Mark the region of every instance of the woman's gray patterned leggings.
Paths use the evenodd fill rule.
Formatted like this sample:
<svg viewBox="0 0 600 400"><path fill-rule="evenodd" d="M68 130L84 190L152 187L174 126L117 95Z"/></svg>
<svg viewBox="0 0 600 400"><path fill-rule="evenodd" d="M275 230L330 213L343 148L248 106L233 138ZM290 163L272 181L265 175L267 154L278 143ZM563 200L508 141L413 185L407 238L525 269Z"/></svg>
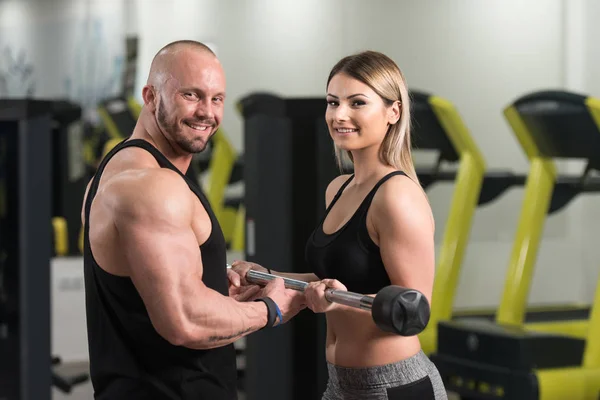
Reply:
<svg viewBox="0 0 600 400"><path fill-rule="evenodd" d="M416 355L396 363L381 366L362 368L349 368L336 366L328 363L329 378L327 388L321 400L411 400L415 399L424 400L447 400L447 395L440 374L435 366L421 350Z"/></svg>

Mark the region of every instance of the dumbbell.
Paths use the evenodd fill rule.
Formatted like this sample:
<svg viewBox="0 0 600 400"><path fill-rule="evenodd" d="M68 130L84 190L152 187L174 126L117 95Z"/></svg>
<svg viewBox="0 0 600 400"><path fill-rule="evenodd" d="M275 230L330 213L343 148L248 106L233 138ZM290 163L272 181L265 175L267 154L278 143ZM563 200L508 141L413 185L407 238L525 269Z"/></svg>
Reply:
<svg viewBox="0 0 600 400"><path fill-rule="evenodd" d="M342 290L330 289L325 290L325 296L328 301L337 303L364 310L370 311L375 324L382 330L404 336L412 336L420 333L426 328L430 317L430 306L425 296L419 291L394 285L383 287L374 297ZM278 276L250 269L245 277L248 282L263 286ZM303 292L309 283L288 278L283 278L285 287Z"/></svg>

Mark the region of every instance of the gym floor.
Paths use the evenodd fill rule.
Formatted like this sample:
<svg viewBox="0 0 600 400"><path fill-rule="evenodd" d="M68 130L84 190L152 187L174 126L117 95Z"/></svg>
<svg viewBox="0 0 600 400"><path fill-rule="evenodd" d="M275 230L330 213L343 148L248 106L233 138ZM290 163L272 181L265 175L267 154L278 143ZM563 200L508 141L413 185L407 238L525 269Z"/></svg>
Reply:
<svg viewBox="0 0 600 400"><path fill-rule="evenodd" d="M53 387L52 400L89 400L93 399L93 390L90 380L84 384L77 385L72 392L68 394L66 394L59 390ZM61 372L65 372L67 375L69 371L74 369L77 371L79 371L84 363L79 364L77 363L69 363L59 367Z"/></svg>

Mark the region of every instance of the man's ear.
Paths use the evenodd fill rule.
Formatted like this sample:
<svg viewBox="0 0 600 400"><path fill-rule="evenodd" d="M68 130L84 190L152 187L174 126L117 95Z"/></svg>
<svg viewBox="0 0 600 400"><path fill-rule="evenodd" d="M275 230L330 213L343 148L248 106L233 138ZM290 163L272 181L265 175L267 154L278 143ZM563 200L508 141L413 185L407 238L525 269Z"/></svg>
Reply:
<svg viewBox="0 0 600 400"><path fill-rule="evenodd" d="M144 102L144 106L153 113L156 110L158 98L157 98L154 86L150 85L145 85L142 90L142 97Z"/></svg>
<svg viewBox="0 0 600 400"><path fill-rule="evenodd" d="M401 116L401 105L400 101L395 101L388 109L388 123L391 125L395 125L393 124L397 123Z"/></svg>

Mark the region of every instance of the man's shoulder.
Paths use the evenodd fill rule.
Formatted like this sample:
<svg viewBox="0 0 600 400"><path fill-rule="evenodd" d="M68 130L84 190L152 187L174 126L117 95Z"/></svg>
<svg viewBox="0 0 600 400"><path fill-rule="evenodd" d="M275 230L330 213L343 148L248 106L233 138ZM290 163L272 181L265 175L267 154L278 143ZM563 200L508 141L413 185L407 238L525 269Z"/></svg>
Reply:
<svg viewBox="0 0 600 400"><path fill-rule="evenodd" d="M155 213L157 218L162 215L169 217L186 214L186 210L191 209L191 192L185 180L175 171L164 168L140 168L127 170L114 175L105 183L102 196L105 204L114 214L123 217L151 216Z"/></svg>

